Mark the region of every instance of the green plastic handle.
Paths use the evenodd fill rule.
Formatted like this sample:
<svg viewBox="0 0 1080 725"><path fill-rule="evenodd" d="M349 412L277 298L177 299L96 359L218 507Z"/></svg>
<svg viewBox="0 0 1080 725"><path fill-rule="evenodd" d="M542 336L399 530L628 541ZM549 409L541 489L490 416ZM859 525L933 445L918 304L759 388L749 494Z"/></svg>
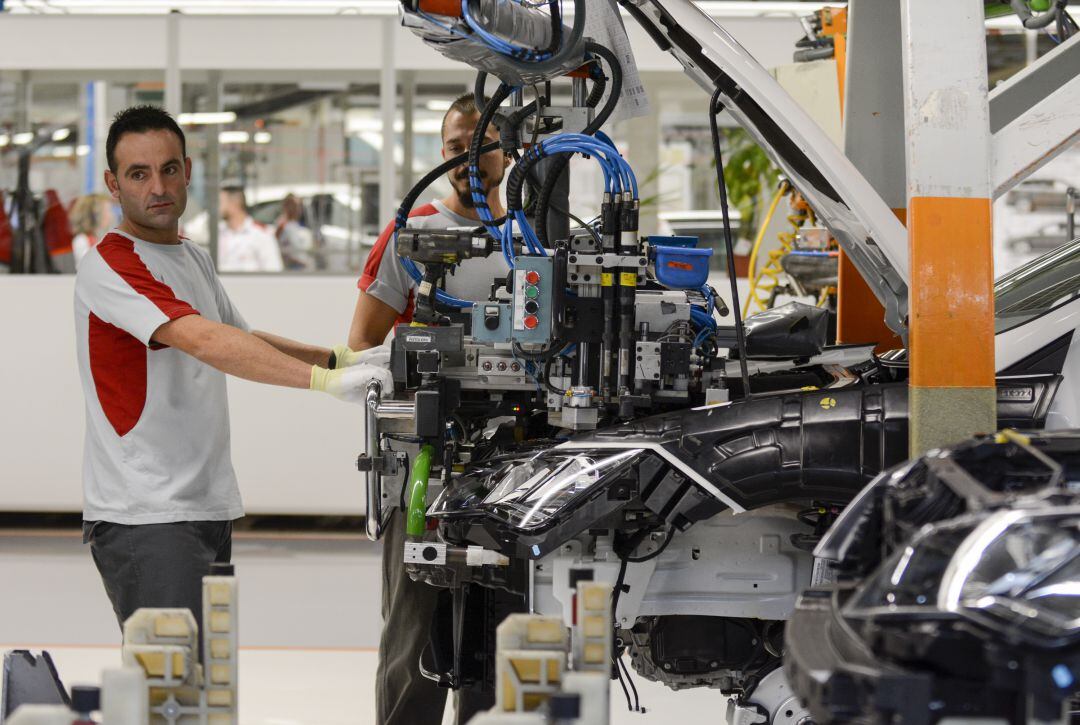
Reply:
<svg viewBox="0 0 1080 725"><path fill-rule="evenodd" d="M1051 6L1051 0L1029 0L1029 7L1034 12L1044 12L1049 10Z"/></svg>
<svg viewBox="0 0 1080 725"><path fill-rule="evenodd" d="M424 445L414 460L410 478L410 488L406 527L407 536L422 537L426 529L426 502L431 463L434 455L434 448L430 445Z"/></svg>

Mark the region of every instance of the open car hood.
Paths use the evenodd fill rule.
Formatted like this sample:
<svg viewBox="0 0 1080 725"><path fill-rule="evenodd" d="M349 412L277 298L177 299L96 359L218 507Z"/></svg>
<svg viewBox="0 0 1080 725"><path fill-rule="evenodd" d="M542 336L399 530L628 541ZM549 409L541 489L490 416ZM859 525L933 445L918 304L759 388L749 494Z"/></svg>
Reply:
<svg viewBox="0 0 1080 725"><path fill-rule="evenodd" d="M689 0L627 0L624 6L658 44L679 61L689 76L710 94L719 86L726 110L743 126L805 197L831 231L885 309L885 319L890 328L906 337L909 271L906 230L889 207L824 131L758 62L728 32Z"/></svg>

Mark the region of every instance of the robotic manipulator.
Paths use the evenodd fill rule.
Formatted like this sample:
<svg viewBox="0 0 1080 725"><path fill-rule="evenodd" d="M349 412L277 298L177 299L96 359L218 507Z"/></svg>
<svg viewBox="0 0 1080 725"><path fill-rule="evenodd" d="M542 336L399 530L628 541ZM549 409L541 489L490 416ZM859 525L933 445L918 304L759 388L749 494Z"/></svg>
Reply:
<svg viewBox="0 0 1080 725"><path fill-rule="evenodd" d="M404 269L417 283L413 323L397 327L392 347L393 392L371 387L368 397L368 453L359 463L368 480L368 536L378 538L387 508L408 502L382 488L383 477L399 479L409 457L392 444L421 446L411 470L441 468L441 485L450 486L454 470L520 445L552 445L572 434L666 410L725 400L741 381L728 379L729 367L719 353L736 346L736 327L722 327L716 320L730 311L707 281L712 249L697 249L695 238L639 236L640 196L634 170L602 130L621 98L623 69L614 52L584 37L585 3L580 1L569 26L563 25L558 2L540 9L523 3L492 0L405 0L403 23L444 55L479 69L475 89L480 117L469 151L430 171L404 198L395 218L394 243ZM473 200L482 223L475 228L439 230L405 228L411 207L431 183L462 164L468 167ZM510 271L505 278L493 279L488 300L459 300L444 289L445 278L464 260L500 254ZM603 175L602 203L594 220L570 225L568 164L575 153L599 165ZM517 161L507 177L507 216L493 219L479 173L479 157L498 148ZM572 84L571 106L552 105L554 82ZM485 103L485 84L490 73L502 81ZM499 131L499 142L484 143L493 124Z"/></svg>
<svg viewBox="0 0 1080 725"><path fill-rule="evenodd" d="M555 2L541 10L518 2L406 0L403 4L404 24L443 54L477 68L476 97L481 114L469 151L438 166L407 193L395 217L394 244L406 272L418 283L413 324L397 326L392 347L393 392L374 388L368 394L368 453L360 463L368 479L368 536L379 537L384 507L400 504L399 497L382 495L382 476L397 476L407 457L392 450L394 441L421 446L421 455L441 470L445 486L454 470L513 442L565 440L568 434L679 407L727 399L726 370L718 351L734 347L735 328L720 326L713 314L728 315L727 305L706 282L712 250L696 250L693 238L641 238L638 233L639 197L635 172L602 130L622 96L623 69L616 54L584 36L585 8L579 8L566 27ZM483 224L475 228L438 230L405 228L410 208L433 181L467 163L475 206ZM604 173L603 201L594 220L570 226L568 164L574 154L594 161ZM500 254L511 271L505 279L492 279L488 299L460 299L445 292L444 281L463 260ZM499 148L516 159L507 181L507 216L492 218L478 167L481 155ZM571 83L571 105L553 106L552 84ZM485 104L485 85L489 72L502 82ZM499 129L499 141L484 144L492 123ZM526 89L536 97L525 104Z"/></svg>

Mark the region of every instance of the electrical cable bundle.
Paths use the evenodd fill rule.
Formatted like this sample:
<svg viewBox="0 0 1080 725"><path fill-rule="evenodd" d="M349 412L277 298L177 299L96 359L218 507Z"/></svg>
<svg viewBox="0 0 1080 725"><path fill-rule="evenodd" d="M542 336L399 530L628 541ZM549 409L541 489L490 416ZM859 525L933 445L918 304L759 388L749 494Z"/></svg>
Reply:
<svg viewBox="0 0 1080 725"><path fill-rule="evenodd" d="M708 338L712 334L716 332L717 324L712 315L714 304L714 292L711 287L705 286L701 290L706 302L704 309L696 305L691 305L690 309L691 321L699 330L692 344L692 349L697 350Z"/></svg>
<svg viewBox="0 0 1080 725"><path fill-rule="evenodd" d="M533 63L549 60L554 54L554 48L558 47L561 34L561 25L559 3L555 0L546 3L550 9L553 23L553 30L552 47L544 51L516 46L488 31L478 19L474 17L471 11L469 0L462 0L462 19L471 30L475 36L491 49L503 55L519 60ZM539 7L530 5L524 7Z"/></svg>
<svg viewBox="0 0 1080 725"><path fill-rule="evenodd" d="M585 31L586 5L585 0L574 0L574 21L569 35L563 40L562 14L560 3L555 0L551 0L547 3L552 17L552 38L550 47L543 51L515 46L490 32L483 25L473 14L470 0L462 0L462 18L472 32L470 36L504 58L505 62L519 72L530 74L539 74L557 70L570 60L572 56L579 47ZM536 3L517 3L526 8L537 7Z"/></svg>
<svg viewBox="0 0 1080 725"><path fill-rule="evenodd" d="M639 197L637 179L631 167L614 146L595 137L582 134L560 134L536 144L529 149L510 175L507 192L508 212L507 226L503 228L512 234L512 225L516 220L521 230L527 247L535 254L546 255L544 247L525 215L522 202L522 191L525 178L530 168L541 160L551 155L580 153L596 160L600 165L604 175L605 198L628 195L635 200Z"/></svg>

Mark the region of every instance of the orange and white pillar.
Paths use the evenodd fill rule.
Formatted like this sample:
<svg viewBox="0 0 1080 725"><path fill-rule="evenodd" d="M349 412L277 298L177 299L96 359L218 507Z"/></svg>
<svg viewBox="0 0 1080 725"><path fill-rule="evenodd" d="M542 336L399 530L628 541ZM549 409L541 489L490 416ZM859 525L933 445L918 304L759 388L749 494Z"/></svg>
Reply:
<svg viewBox="0 0 1080 725"><path fill-rule="evenodd" d="M903 77L910 268L910 448L913 455L996 428L996 409L993 312L993 275L991 193L991 141L983 0L903 0L901 5Z"/></svg>

